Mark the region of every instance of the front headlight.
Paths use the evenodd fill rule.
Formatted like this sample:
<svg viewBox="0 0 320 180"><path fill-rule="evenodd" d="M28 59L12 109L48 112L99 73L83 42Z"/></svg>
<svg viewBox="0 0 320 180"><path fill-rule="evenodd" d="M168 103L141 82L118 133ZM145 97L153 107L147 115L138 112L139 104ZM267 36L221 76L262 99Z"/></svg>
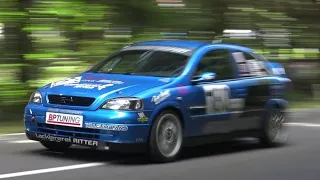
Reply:
<svg viewBox="0 0 320 180"><path fill-rule="evenodd" d="M34 91L36 92L32 93L31 98L30 96L29 102L36 103L42 103L42 97L40 92L38 91Z"/></svg>
<svg viewBox="0 0 320 180"><path fill-rule="evenodd" d="M114 98L116 99L111 99L106 101L105 104L100 108L104 109L121 110L138 110L143 108L143 101L141 99L135 98Z"/></svg>

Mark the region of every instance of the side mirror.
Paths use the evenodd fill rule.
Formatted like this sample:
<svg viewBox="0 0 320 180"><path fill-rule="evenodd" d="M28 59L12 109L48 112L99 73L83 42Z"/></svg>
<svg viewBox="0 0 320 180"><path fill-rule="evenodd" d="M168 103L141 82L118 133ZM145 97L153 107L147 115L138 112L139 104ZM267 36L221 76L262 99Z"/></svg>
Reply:
<svg viewBox="0 0 320 180"><path fill-rule="evenodd" d="M210 72L207 72L203 73L198 77L192 80L193 83L210 82L212 82L216 77L216 73Z"/></svg>

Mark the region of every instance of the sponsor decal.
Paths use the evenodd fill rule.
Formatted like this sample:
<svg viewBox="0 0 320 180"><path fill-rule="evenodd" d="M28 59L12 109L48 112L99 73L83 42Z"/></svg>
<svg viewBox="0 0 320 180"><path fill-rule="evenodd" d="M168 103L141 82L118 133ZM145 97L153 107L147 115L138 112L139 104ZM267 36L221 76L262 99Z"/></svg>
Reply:
<svg viewBox="0 0 320 180"><path fill-rule="evenodd" d="M159 93L161 94L153 96L151 100L151 102L155 102L153 103L158 104L160 103L166 99L171 95L170 90L168 90L164 91Z"/></svg>
<svg viewBox="0 0 320 180"><path fill-rule="evenodd" d="M76 76L78 77L68 78L63 80L57 81L53 83L52 82L50 87L52 87L50 88L63 85L70 84L79 83L81 81L82 77L83 76Z"/></svg>
<svg viewBox="0 0 320 180"><path fill-rule="evenodd" d="M63 86L72 86L74 88L90 89L98 88L96 89L101 90L107 87L113 86L115 84L106 84L102 85L98 84L67 84Z"/></svg>
<svg viewBox="0 0 320 180"><path fill-rule="evenodd" d="M71 143L72 141L71 137L58 137L46 134L35 134L38 139L50 141L59 142L64 142Z"/></svg>
<svg viewBox="0 0 320 180"><path fill-rule="evenodd" d="M241 52L235 52L237 53L232 53L232 55L237 64L238 69L240 77L241 76L251 76L249 75L259 76L266 75L267 73L263 64L263 62L260 62L254 59L246 59L243 53Z"/></svg>
<svg viewBox="0 0 320 180"><path fill-rule="evenodd" d="M70 86L74 88L89 89L93 89L98 88L96 89L101 90L108 87L119 84L123 84L125 82L109 80L100 78L90 77L85 79L81 76L79 76L77 77L69 78L59 81L52 83L50 87L63 86ZM80 83L80 81L84 82L88 82L86 83ZM95 84L95 83L99 83L100 84ZM93 83L90 83L91 82Z"/></svg>
<svg viewBox="0 0 320 180"><path fill-rule="evenodd" d="M83 120L83 116L77 115L66 114L58 113L46 112L46 123L49 124L60 125L64 126L77 127L82 127Z"/></svg>
<svg viewBox="0 0 320 180"><path fill-rule="evenodd" d="M139 122L147 122L148 120L148 116L147 118L143 112L139 112L138 115L139 116L137 120Z"/></svg>
<svg viewBox="0 0 320 180"><path fill-rule="evenodd" d="M97 78L95 79L91 78L93 79L83 79L80 81L84 82L99 83L114 84L122 84L125 82L119 81L110 80L99 78L101 79Z"/></svg>
<svg viewBox="0 0 320 180"><path fill-rule="evenodd" d="M230 90L229 86L225 85L213 85L209 84L211 85L204 85L203 87L205 96L206 106L206 113L209 114L220 113L229 111L228 110L228 108L230 96Z"/></svg>
<svg viewBox="0 0 320 180"><path fill-rule="evenodd" d="M99 83L105 83L114 84L119 85L117 84L122 84L125 82L119 81L109 80L103 79L101 80L96 81Z"/></svg>
<svg viewBox="0 0 320 180"><path fill-rule="evenodd" d="M76 144L80 145L93 146L98 146L98 141L92 140L83 139L67 137L62 137L54 136L47 134L38 134L36 133L35 135L38 139L47 141L58 142L63 142Z"/></svg>
<svg viewBox="0 0 320 180"><path fill-rule="evenodd" d="M90 140L75 138L73 138L72 141L73 144L85 145L90 146L98 146L98 141Z"/></svg>
<svg viewBox="0 0 320 180"><path fill-rule="evenodd" d="M96 129L104 130L115 131L126 131L128 130L128 126L124 125L109 124L95 123L90 122L86 122L85 124L85 128Z"/></svg>

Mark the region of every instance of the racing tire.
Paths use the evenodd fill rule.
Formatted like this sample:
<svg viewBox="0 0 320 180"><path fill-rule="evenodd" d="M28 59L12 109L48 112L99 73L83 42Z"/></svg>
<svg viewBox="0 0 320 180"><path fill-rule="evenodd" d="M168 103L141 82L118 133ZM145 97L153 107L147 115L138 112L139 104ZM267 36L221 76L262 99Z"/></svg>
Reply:
<svg viewBox="0 0 320 180"><path fill-rule="evenodd" d="M71 143L59 142L42 141L41 141L39 142L45 147L51 151L60 152L64 152L72 145Z"/></svg>
<svg viewBox="0 0 320 180"><path fill-rule="evenodd" d="M179 115L173 111L163 111L158 115L153 124L151 129L149 141L148 145L149 147L149 155L152 161L159 163L173 162L179 158L180 152L182 148L183 140L183 129L181 121Z"/></svg>
<svg viewBox="0 0 320 180"><path fill-rule="evenodd" d="M283 126L286 120L286 114L283 109L277 108L268 111L266 116L264 119L262 127L260 140L261 144L265 147L271 147L280 146L286 144L289 134L287 127Z"/></svg>

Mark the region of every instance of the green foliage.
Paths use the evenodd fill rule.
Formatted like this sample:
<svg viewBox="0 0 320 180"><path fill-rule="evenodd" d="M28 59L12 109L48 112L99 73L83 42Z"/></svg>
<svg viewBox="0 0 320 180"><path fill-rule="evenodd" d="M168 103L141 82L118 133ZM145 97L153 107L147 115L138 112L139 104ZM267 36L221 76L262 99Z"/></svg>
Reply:
<svg viewBox="0 0 320 180"><path fill-rule="evenodd" d="M320 10L314 3L294 0L266 0L262 1L240 0L183 0L184 6L169 7L159 6L155 0L112 0L106 1L94 0L0 0L0 52L1 56L0 75L0 100L3 106L24 104L32 91L41 86L65 77L77 74L101 60L114 51L133 42L158 39L183 39L211 41L215 39L222 39L226 42L246 45L265 55L271 60L284 61L295 59L319 60L320 28L318 21ZM253 38L232 38L222 33L226 29L250 29L256 32L263 31L268 33L262 36L257 36ZM161 33L176 33L172 35L165 35ZM284 31L279 33L279 29Z"/></svg>

